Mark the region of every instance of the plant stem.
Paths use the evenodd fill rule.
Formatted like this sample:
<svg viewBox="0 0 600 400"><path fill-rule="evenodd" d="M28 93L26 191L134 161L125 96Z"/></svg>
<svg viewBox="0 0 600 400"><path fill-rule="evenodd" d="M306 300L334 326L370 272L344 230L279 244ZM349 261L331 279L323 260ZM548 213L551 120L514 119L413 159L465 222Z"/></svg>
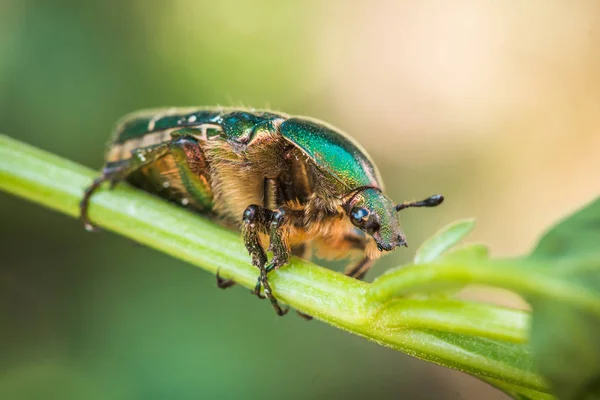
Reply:
<svg viewBox="0 0 600 400"><path fill-rule="evenodd" d="M548 296L560 301L575 305L593 314L600 315L600 306L594 293L584 290L579 286L546 273L548 267L543 265L540 261L532 261L523 259L496 261L479 261L475 262L468 260L434 262L429 264L422 264L396 270L386 274L377 279L371 286L368 296L372 299L378 301L386 301L394 297L439 290L443 288L461 287L467 284L485 284L514 291L526 295Z"/></svg>
<svg viewBox="0 0 600 400"><path fill-rule="evenodd" d="M527 346L522 344L526 336L529 316L526 312L506 309L488 304L476 304L455 300L425 299L421 300L407 299L385 304L366 295L371 285L294 257L289 265L271 274L269 280L278 299L327 323L422 359L489 379L507 383L514 387L547 393L548 389L542 378L534 372L533 362ZM207 219L125 185L120 185L113 190L100 190L92 199L89 210L90 219L100 226L214 273L219 269L222 276L233 279L251 289L259 274L252 265L238 233L226 229ZM95 175L93 171L69 161L4 136L0 134L0 189L74 217L79 213L78 204L83 192ZM490 349L502 349L502 356L490 357Z"/></svg>
<svg viewBox="0 0 600 400"><path fill-rule="evenodd" d="M401 330L407 328L415 329L448 330L453 332L515 343L526 343L529 319L526 314L518 310L499 307L490 308L487 304L447 299L442 300L430 299L406 299L394 299L383 308L377 316L380 325L390 329ZM486 325L480 325L479 315L486 314Z"/></svg>

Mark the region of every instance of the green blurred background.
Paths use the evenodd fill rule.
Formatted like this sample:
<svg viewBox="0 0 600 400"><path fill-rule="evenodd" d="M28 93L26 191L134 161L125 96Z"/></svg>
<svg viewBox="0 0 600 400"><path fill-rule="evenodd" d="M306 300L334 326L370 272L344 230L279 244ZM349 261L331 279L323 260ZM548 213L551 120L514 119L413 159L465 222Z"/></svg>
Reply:
<svg viewBox="0 0 600 400"><path fill-rule="evenodd" d="M366 147L381 168L390 196L398 201L416 199L440 191L448 200L439 210L406 212L402 220L411 248L394 252L378 263L369 278L410 259L419 243L441 226L457 218L476 216L479 225L471 239L490 243L494 256L515 255L527 251L547 224L596 195L600 186L600 90L599 3L547 1L499 2L473 0L441 1L152 1L0 0L0 132L98 169L113 124L122 114L145 107L196 105L260 106L324 119L350 133ZM195 399L202 398L453 399L506 398L502 394L473 378L410 358L315 321L308 323L296 317L276 318L269 306L239 287L223 293L215 287L214 276L107 232L87 234L78 222L0 192L0 399ZM506 293L480 288L466 291L463 296L523 307L522 301Z"/></svg>

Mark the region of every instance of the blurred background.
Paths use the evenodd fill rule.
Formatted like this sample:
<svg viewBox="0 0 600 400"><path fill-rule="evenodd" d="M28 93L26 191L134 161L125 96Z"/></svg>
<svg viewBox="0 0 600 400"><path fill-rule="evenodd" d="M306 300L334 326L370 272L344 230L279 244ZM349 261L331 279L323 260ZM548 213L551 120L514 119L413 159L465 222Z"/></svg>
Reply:
<svg viewBox="0 0 600 400"><path fill-rule="evenodd" d="M514 2L472 0L444 1L259 1L75 0L0 0L0 132L99 170L113 123L123 114L144 107L198 105L216 105L264 107L323 119L345 130L362 143L380 166L390 196L398 201L418 199L435 192L445 193L448 201L437 210L405 212L402 222L411 246L380 260L368 279L410 259L419 244L441 226L458 218L477 217L477 227L470 239L490 244L494 256L518 255L531 249L543 228L599 194L600 183L600 3L593 1L530 0ZM224 293L215 287L214 276L107 232L88 235L76 221L0 192L0 399L196 399L201 398L454 399L507 398L496 390L466 375L422 362L314 321L309 324L294 315L278 319L267 305L238 287ZM464 295L523 307L523 303L506 293L477 289Z"/></svg>

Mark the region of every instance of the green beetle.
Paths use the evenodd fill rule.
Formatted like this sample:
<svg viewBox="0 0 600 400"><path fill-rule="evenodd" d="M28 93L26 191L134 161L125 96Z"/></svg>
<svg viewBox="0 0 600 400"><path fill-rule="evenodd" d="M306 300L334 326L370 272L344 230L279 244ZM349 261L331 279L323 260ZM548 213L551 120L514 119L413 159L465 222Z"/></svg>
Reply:
<svg viewBox="0 0 600 400"><path fill-rule="evenodd" d="M360 280L383 251L390 251L399 246L406 246L406 239L400 227L397 212L408 207L430 207L439 205L444 199L439 194L417 202L394 204L383 192L383 184L376 166L361 146L342 132L320 121L267 111L220 108L173 108L145 110L125 116L118 124L106 155L106 162L101 175L86 191L81 202L81 218L88 230L94 229L86 213L90 197L103 182L110 182L111 187L124 180L142 189L201 212L213 214L227 224L240 227L253 263L261 272L253 293L260 297L261 284L278 315L284 315L288 309L282 309L272 294L267 278L269 272L287 263L291 254L303 256L315 247L318 256L330 259L354 258L355 262L344 273ZM216 276L220 288L230 287L234 282ZM272 251L273 257L268 261L266 249Z"/></svg>

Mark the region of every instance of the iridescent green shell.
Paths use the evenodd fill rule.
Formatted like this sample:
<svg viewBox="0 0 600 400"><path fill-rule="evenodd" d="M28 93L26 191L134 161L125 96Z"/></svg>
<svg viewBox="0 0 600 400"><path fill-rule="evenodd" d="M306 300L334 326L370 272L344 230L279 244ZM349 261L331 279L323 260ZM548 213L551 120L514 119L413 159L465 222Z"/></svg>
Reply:
<svg viewBox="0 0 600 400"><path fill-rule="evenodd" d="M175 129L199 127L204 125L221 126L222 130L214 133L226 140L246 144L253 146L251 139L259 128L271 127L274 121L281 122L278 130L282 137L303 152L321 170L335 178L347 190L365 186L372 186L383 190L383 184L378 170L364 149L356 142L344 133L320 121L303 117L289 117L284 114L258 110L253 111L230 109L202 108L188 108L184 109L165 109L147 110L129 115L118 125L112 144L117 146L135 140L139 141L146 136L153 133ZM165 141L170 136L164 135Z"/></svg>
<svg viewBox="0 0 600 400"><path fill-rule="evenodd" d="M383 184L378 170L366 152L359 144L342 132L321 122L306 118L293 117L280 124L280 131L281 135L300 149L312 159L318 167L328 172L349 189L353 189L363 186L372 186L383 189Z"/></svg>

